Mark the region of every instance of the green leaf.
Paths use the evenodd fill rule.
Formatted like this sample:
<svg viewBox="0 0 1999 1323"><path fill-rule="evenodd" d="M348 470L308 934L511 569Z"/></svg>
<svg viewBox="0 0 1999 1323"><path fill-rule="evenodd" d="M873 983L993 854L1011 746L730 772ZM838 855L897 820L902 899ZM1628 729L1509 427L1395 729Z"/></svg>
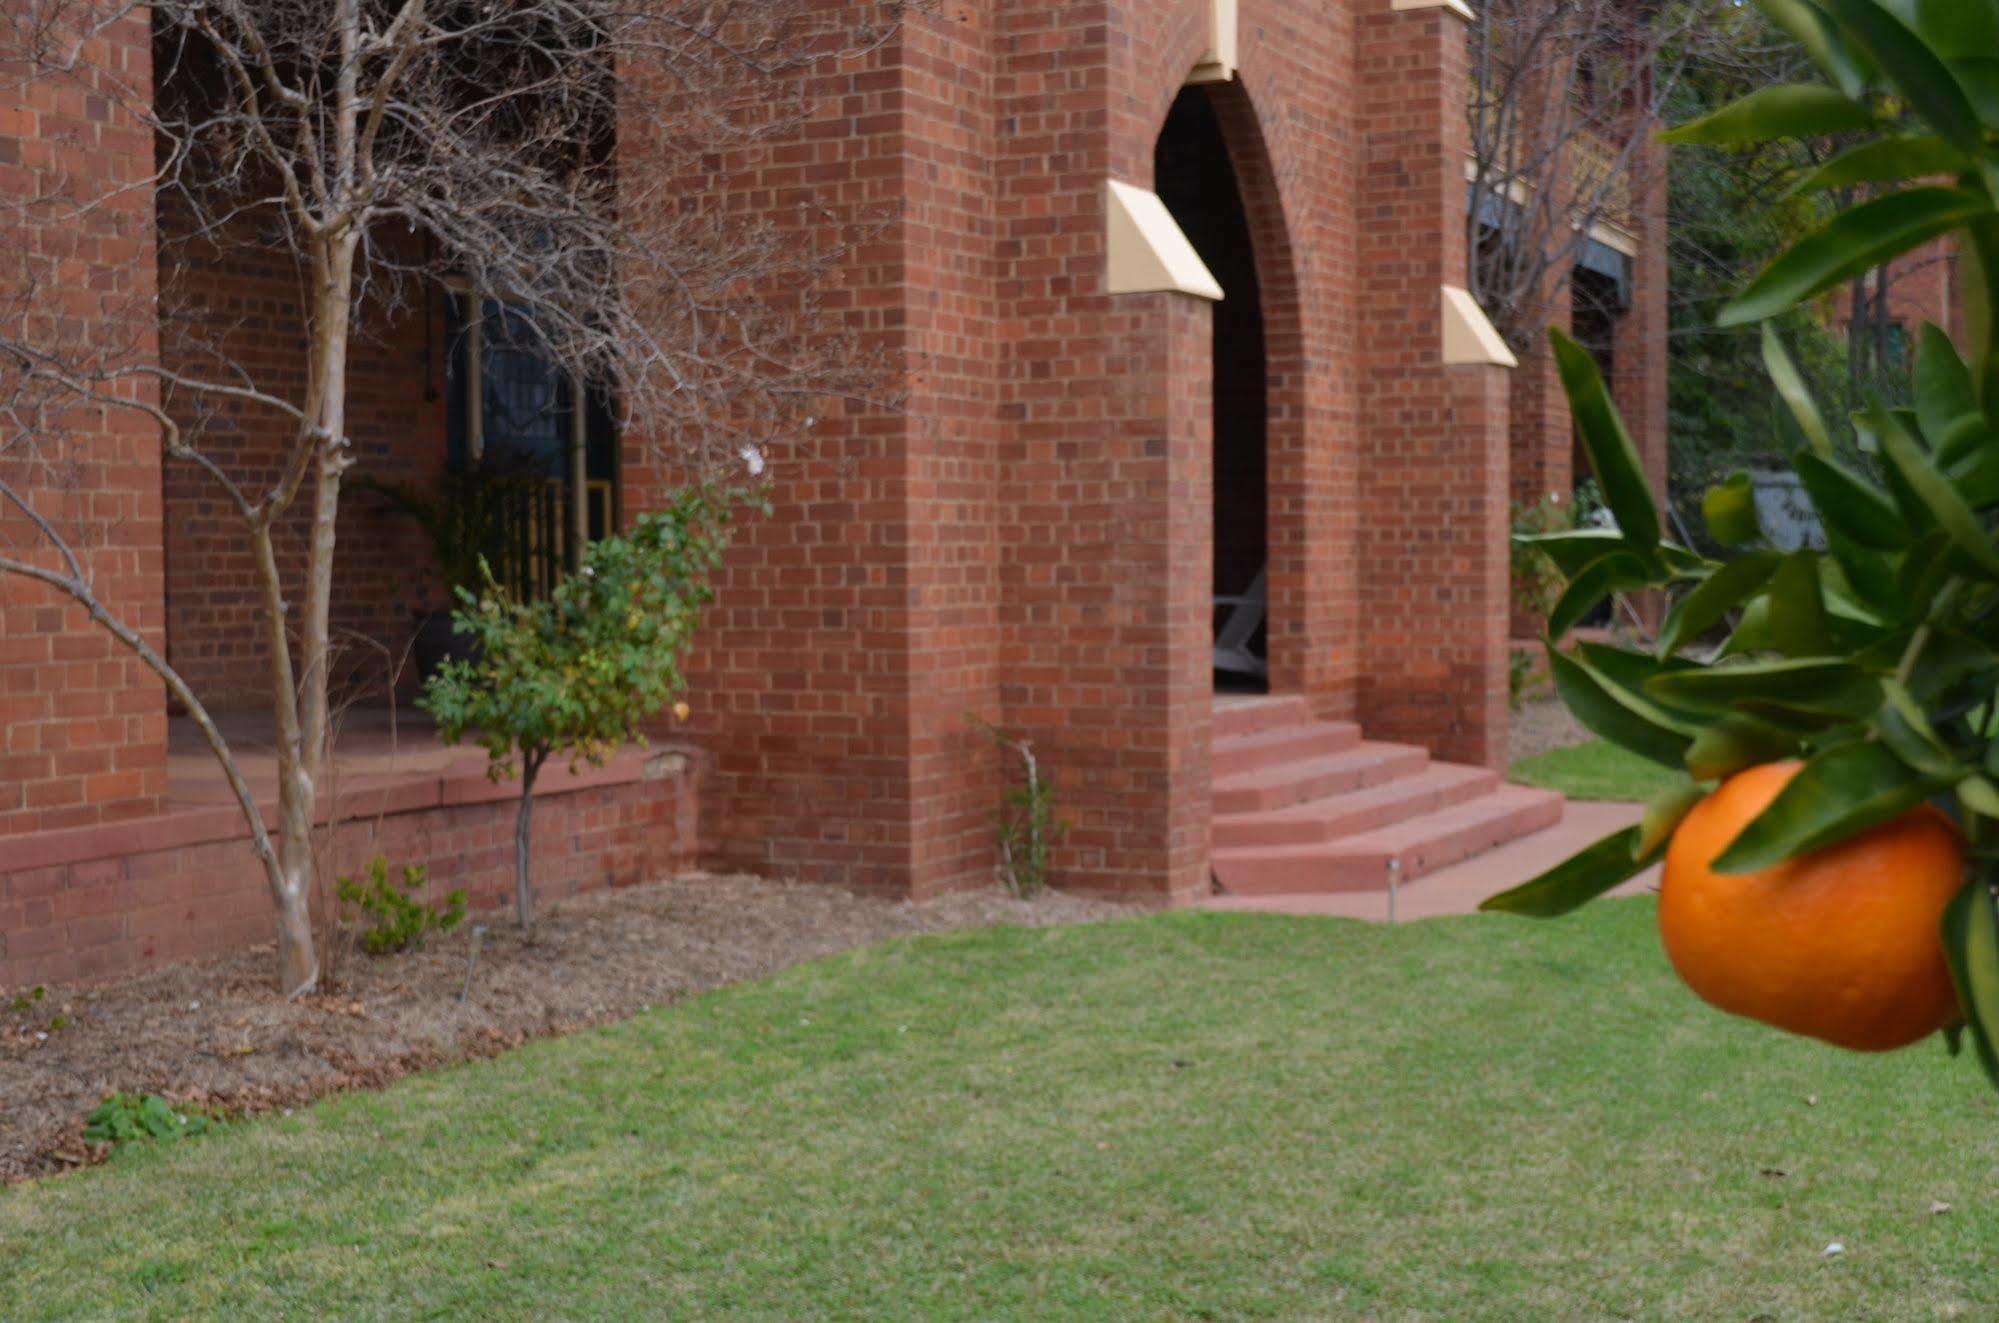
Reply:
<svg viewBox="0 0 1999 1323"><path fill-rule="evenodd" d="M1990 430L1984 414L1978 405L1970 371L1943 330L1930 322L1922 327L1913 374L1916 410L1923 435L1942 466L1950 468L1990 441Z"/></svg>
<svg viewBox="0 0 1999 1323"><path fill-rule="evenodd" d="M1722 716L1702 730L1687 750L1683 764L1691 777L1699 781L1721 780L1745 768L1793 756L1798 752L1798 736L1772 724L1744 714L1730 713Z"/></svg>
<svg viewBox="0 0 1999 1323"><path fill-rule="evenodd" d="M1664 674L1647 683L1646 694L1679 707L1719 713L1744 702L1770 703L1852 717L1857 720L1872 714L1881 701L1878 681L1855 663L1842 658L1786 658L1773 660L1731 661L1704 668Z"/></svg>
<svg viewBox="0 0 1999 1323"><path fill-rule="evenodd" d="M1723 482L1710 486L1703 497L1702 506L1703 516L1713 536L1723 545L1737 545L1758 539L1763 535L1755 506L1753 484L1747 471L1735 471Z"/></svg>
<svg viewBox="0 0 1999 1323"><path fill-rule="evenodd" d="M1774 649L1791 657L1816 657L1826 655L1833 648L1833 636L1820 586L1817 554L1803 550L1787 555L1772 576L1766 595L1769 603L1770 638Z"/></svg>
<svg viewBox="0 0 1999 1323"><path fill-rule="evenodd" d="M1948 479L1941 474L1902 424L1885 410L1874 409L1870 416L1886 455L1904 481L1956 547L1987 573L1999 578L1999 554L1973 512Z"/></svg>
<svg viewBox="0 0 1999 1323"><path fill-rule="evenodd" d="M1750 599L1743 607L1736 625L1716 655L1717 660L1750 655L1766 650L1769 642L1768 605L1766 598L1759 596Z"/></svg>
<svg viewBox="0 0 1999 1323"><path fill-rule="evenodd" d="M1637 551L1649 552L1660 543L1660 518L1635 447L1611 399L1594 357L1579 343L1553 327L1549 333L1558 370L1594 473L1620 531Z"/></svg>
<svg viewBox="0 0 1999 1323"><path fill-rule="evenodd" d="M1999 821L1999 787L1983 775L1975 774L1956 782L1955 790L1960 803L1966 812Z"/></svg>
<svg viewBox="0 0 1999 1323"><path fill-rule="evenodd" d="M1918 704L1933 710L1951 690L1973 677L1990 675L1999 665L1999 659L1987 644L1956 630L1939 628L1934 630L1907 680L1907 687Z"/></svg>
<svg viewBox="0 0 1999 1323"><path fill-rule="evenodd" d="M1978 876L1965 883L1946 908L1940 925L1943 945L1962 1012L1980 1062L1995 1085L1999 1085L1999 1053L1994 1052L1993 1037L1999 1033L1999 917L1987 878Z"/></svg>
<svg viewBox="0 0 1999 1323"><path fill-rule="evenodd" d="M1815 453L1829 459L1833 453L1832 440L1809 389L1773 325L1766 321L1761 330L1762 354L1767 371L1782 400Z"/></svg>
<svg viewBox="0 0 1999 1323"><path fill-rule="evenodd" d="M1872 111L1835 88L1817 84L1781 84L1758 89L1698 119L1659 134L1660 140L1672 144L1733 145L1759 143L1786 138L1824 136L1869 128L1877 123Z"/></svg>
<svg viewBox="0 0 1999 1323"><path fill-rule="evenodd" d="M1780 553L1760 549L1725 563L1673 605L1662 624L1655 654L1662 658L1673 655L1684 643L1702 634L1765 584L1783 559Z"/></svg>
<svg viewBox="0 0 1999 1323"><path fill-rule="evenodd" d="M1956 759L1937 736L1926 715L1907 690L1896 680L1881 681L1885 703L1876 715L1874 724L1883 741L1901 761L1920 774L1953 782L1964 773Z"/></svg>
<svg viewBox="0 0 1999 1323"><path fill-rule="evenodd" d="M1987 128L1999 128L1999 57L1987 53L1947 59L1946 63ZM1970 166L1966 165L1959 170L1969 170Z"/></svg>
<svg viewBox="0 0 1999 1323"><path fill-rule="evenodd" d="M1914 28L1939 56L1947 58L1988 55L1999 50L1999 5L1992 0L1916 0L1914 7Z"/></svg>
<svg viewBox="0 0 1999 1323"><path fill-rule="evenodd" d="M1640 835L1633 852L1638 857L1649 857L1663 850L1674 831L1689 812L1708 795L1708 791L1684 776L1675 784L1660 792L1646 805L1640 824Z"/></svg>
<svg viewBox="0 0 1999 1323"><path fill-rule="evenodd" d="M1992 210L1992 204L1981 194L1963 189L1926 185L1870 200L1843 212L1783 253L1719 314L1717 326L1740 326L1768 318Z"/></svg>
<svg viewBox="0 0 1999 1323"><path fill-rule="evenodd" d="M1943 138L1973 153L1981 147L1981 126L1976 112L1954 74L1917 34L1875 0L1817 0L1824 11L1837 20L1865 48L1921 118Z"/></svg>
<svg viewBox="0 0 1999 1323"><path fill-rule="evenodd" d="M1754 0L1756 7L1803 48L1816 65L1849 97L1859 97L1873 81L1875 72L1864 53L1855 50L1827 15L1809 0Z"/></svg>
<svg viewBox="0 0 1999 1323"><path fill-rule="evenodd" d="M1620 686L1579 657L1550 648L1548 652L1550 671L1558 696L1584 726L1615 744L1669 767L1680 767L1696 729L1646 697Z"/></svg>
<svg viewBox="0 0 1999 1323"><path fill-rule="evenodd" d="M1887 137L1864 143L1838 155L1794 183L1788 191L1792 194L1804 194L1865 184L1898 183L1961 173L1971 162L1961 149L1936 136Z"/></svg>
<svg viewBox="0 0 1999 1323"><path fill-rule="evenodd" d="M1481 911L1510 913L1534 917L1554 917L1566 914L1644 871L1654 860L1636 853L1642 829L1635 824L1602 839L1527 882L1486 899L1479 906Z"/></svg>
<svg viewBox="0 0 1999 1323"><path fill-rule="evenodd" d="M1539 534L1516 534L1511 538L1514 545L1535 550L1549 557L1566 579L1572 579L1589 565L1614 552L1632 550L1622 533L1613 529L1584 529L1580 530Z"/></svg>
<svg viewBox="0 0 1999 1323"><path fill-rule="evenodd" d="M1600 602L1613 593L1642 589L1651 582L1651 571L1645 560L1630 552L1619 552L1606 556L1586 567L1572 579L1547 618L1547 637L1557 642Z"/></svg>
<svg viewBox="0 0 1999 1323"><path fill-rule="evenodd" d="M1890 618L1899 618L1902 602L1897 589L1894 562L1888 555L1859 545L1837 526L1828 525L1826 531L1829 550L1854 600L1878 613L1886 612Z"/></svg>
<svg viewBox="0 0 1999 1323"><path fill-rule="evenodd" d="M1714 870L1733 874L1759 871L1805 853L1831 846L1892 818L1919 804L1938 788L1936 782L1909 769L1885 745L1870 741L1851 741L1813 755L1763 812L1751 821L1713 863Z"/></svg>
<svg viewBox="0 0 1999 1323"><path fill-rule="evenodd" d="M1794 458L1794 467L1822 518L1861 545L1883 550L1902 550L1911 544L1914 535L1890 498L1868 482L1834 462L1803 452Z"/></svg>
<svg viewBox="0 0 1999 1323"><path fill-rule="evenodd" d="M1660 658L1646 652L1626 650L1602 643L1582 642L1574 649L1580 660L1612 685L1631 695L1641 695L1646 684L1656 675L1697 668L1699 663L1679 658ZM1699 714L1674 710L1670 705L1644 699L1690 730L1698 727L1702 719Z"/></svg>

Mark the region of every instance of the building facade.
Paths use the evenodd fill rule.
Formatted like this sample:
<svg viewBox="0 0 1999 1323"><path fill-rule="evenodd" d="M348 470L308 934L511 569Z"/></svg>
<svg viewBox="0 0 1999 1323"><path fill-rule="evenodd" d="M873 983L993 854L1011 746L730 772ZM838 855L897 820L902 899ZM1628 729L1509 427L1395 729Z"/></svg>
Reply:
<svg viewBox="0 0 1999 1323"><path fill-rule="evenodd" d="M1516 495L1565 480L1572 437L1550 398L1545 355L1513 359L1465 295L1468 5L1458 0L943 0L863 57L812 71L813 112L792 141L761 142L685 181L692 204L787 224L866 223L874 236L839 269L826 304L903 366L902 408L831 407L797 443L767 456L775 513L742 527L692 666L694 716L671 763L635 756L591 781L548 787L560 818L538 870L556 892L642 876L690 860L913 897L989 883L1008 766L978 722L1031 742L1069 826L1054 860L1059 885L1170 905L1212 890L1217 598L1261 597L1255 687L1297 701L1296 712L1473 766L1502 767L1506 755L1509 510ZM258 875L152 675L81 614L34 584L1 576L0 985L85 974L251 939L269 923ZM216 333L284 354L301 316L289 271L134 264L151 228L173 223L143 188L153 157L144 129L89 96L31 85L0 109L0 189L27 192L66 169L135 184L101 233L19 232L23 265L63 272L70 319L88 333L146 336L145 314L215 316ZM86 500L104 515L99 588L219 709L254 713L262 700L261 641L241 561L201 483L128 416L109 415L86 449ZM389 484L436 484L450 462L456 313L446 291L386 321L352 363L354 440L365 472ZM333 826L331 875L385 849L498 901L505 883L504 787L481 792L476 769L441 762L381 772L377 798ZM342 510L341 623L391 656L410 646L423 543L379 501ZM1613 383L1656 482L1664 483L1664 297L1655 197L1632 206L1629 305L1617 326ZM664 483L640 437L607 442L602 522L656 502ZM141 14L102 34L90 53L124 87L149 77L150 38ZM264 423L237 419L235 459L255 471ZM346 678L367 690L365 647Z"/></svg>

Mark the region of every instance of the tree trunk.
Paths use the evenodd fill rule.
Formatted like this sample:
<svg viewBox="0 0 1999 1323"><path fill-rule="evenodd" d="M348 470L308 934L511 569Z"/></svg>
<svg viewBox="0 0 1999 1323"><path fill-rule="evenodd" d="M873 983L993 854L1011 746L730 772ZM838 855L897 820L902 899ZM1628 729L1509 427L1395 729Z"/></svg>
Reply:
<svg viewBox="0 0 1999 1323"><path fill-rule="evenodd" d="M319 970L306 889L297 893L297 903L281 901L278 908L277 933L278 978L280 987L291 997L312 991L318 984Z"/></svg>
<svg viewBox="0 0 1999 1323"><path fill-rule="evenodd" d="M531 836L534 784L546 753L524 756L521 794L515 827L516 901L518 926L525 932L530 929L532 921L532 898L530 884Z"/></svg>

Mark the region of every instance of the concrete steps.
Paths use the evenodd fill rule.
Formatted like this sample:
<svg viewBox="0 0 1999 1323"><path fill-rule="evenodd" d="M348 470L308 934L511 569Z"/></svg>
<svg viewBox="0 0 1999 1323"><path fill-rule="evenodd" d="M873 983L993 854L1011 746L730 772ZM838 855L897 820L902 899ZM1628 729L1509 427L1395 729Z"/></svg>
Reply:
<svg viewBox="0 0 1999 1323"><path fill-rule="evenodd" d="M1352 723L1313 722L1303 699L1226 697L1217 701L1215 724L1213 866L1219 890L1240 895L1284 895L1385 889L1393 867L1404 883L1558 823L1564 809L1558 793L1504 785L1490 769L1433 762L1422 748L1363 740Z"/></svg>

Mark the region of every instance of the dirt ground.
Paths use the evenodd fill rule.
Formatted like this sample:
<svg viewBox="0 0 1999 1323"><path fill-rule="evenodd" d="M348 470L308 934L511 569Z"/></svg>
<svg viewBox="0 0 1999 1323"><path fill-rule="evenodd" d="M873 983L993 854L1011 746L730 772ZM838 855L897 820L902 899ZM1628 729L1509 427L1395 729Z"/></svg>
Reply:
<svg viewBox="0 0 1999 1323"><path fill-rule="evenodd" d="M775 883L752 878L698 875L650 885L591 894L548 907L527 942L504 915L485 916L481 932L467 924L417 953L384 958L353 954L340 960L334 986L322 994L288 1003L273 993L268 945L93 986L51 987L39 1002L0 1001L0 1181L29 1178L98 1160L103 1154L82 1140L83 1117L110 1091L150 1092L232 1114L290 1107L333 1091L379 1086L413 1070L457 1059L490 1055L529 1039L622 1018L653 1005L893 935L1009 923L1036 926L1130 914L1127 908L1053 893L1027 902L993 890L914 903L856 896L830 887Z"/></svg>
<svg viewBox="0 0 1999 1323"><path fill-rule="evenodd" d="M1523 702L1511 715L1509 742L1509 763L1545 752L1586 742L1594 737L1575 718L1557 697L1547 696Z"/></svg>

